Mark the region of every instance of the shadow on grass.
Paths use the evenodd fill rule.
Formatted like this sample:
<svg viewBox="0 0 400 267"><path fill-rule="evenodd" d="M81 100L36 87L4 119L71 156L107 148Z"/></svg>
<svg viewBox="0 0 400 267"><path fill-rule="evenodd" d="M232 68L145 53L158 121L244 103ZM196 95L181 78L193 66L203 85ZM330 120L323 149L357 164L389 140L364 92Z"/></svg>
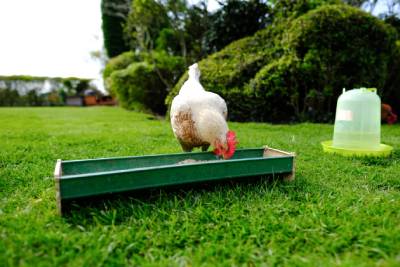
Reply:
<svg viewBox="0 0 400 267"><path fill-rule="evenodd" d="M357 158L361 163L362 164L368 166L377 166L388 167L398 163L398 162L400 159L400 150L396 149L394 149L390 157L369 157Z"/></svg>
<svg viewBox="0 0 400 267"><path fill-rule="evenodd" d="M294 191L298 193L306 191L310 191L310 184L302 182L301 185L295 181L287 182L280 176L257 176L255 177L244 177L231 180L227 180L203 183L196 183L152 189L137 190L123 193L81 199L70 202L63 203L63 216L67 223L77 225L81 225L86 227L92 225L116 225L121 224L132 218L137 218L154 217L161 212L165 214L177 209L189 210L193 208L200 202L204 205L212 205L215 207L227 205L234 198L245 201L247 199L261 197L266 194L274 192L283 195L289 194Z"/></svg>

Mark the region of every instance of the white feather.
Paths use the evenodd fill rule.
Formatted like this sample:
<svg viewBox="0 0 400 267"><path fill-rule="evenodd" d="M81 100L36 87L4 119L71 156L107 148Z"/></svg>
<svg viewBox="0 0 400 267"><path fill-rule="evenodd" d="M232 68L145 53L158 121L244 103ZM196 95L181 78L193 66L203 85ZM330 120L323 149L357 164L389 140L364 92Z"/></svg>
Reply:
<svg viewBox="0 0 400 267"><path fill-rule="evenodd" d="M213 145L217 138L222 142L226 143L226 135L228 128L226 121L227 113L227 106L223 98L222 98L217 94L211 92L205 91L199 81L200 73L197 63L189 67L189 78L183 85L178 95L173 99L170 112L172 128L176 137L180 138L178 130L180 126L175 118L176 115L181 113L190 114L199 137L204 141L212 145Z"/></svg>

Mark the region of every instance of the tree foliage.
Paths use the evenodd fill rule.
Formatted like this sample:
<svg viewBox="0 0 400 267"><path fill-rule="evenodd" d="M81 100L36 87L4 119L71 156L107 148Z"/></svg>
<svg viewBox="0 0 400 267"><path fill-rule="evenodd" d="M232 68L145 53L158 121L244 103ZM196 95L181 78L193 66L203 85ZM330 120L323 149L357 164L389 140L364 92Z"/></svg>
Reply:
<svg viewBox="0 0 400 267"><path fill-rule="evenodd" d="M208 30L208 13L205 6L189 6L187 2L183 0L167 0L163 1L151 0L133 0L131 10L125 28L125 36L129 41L131 50L143 52L164 51L173 56L180 56L187 62L192 62L197 60L204 55L205 32Z"/></svg>
<svg viewBox="0 0 400 267"><path fill-rule="evenodd" d="M66 96L71 95L69 96L83 95L86 89L91 89L96 90L90 82L92 80L73 77L66 78L56 77L44 77L20 75L15 75L13 76L0 76L0 106L23 106L64 105Z"/></svg>
<svg viewBox="0 0 400 267"><path fill-rule="evenodd" d="M175 84L188 65L201 60L200 65L203 72L202 81L207 89L221 94L228 102L231 119L241 121L296 121L301 120L328 121L332 119L336 100L343 87L349 88L361 86L378 87L383 100L390 103L395 99L397 82L398 53L395 47L396 33L392 28L380 20L358 9L342 4L347 0L273 0L268 2L260 0L228 0L214 13L208 13L204 0L197 5L190 5L184 0L133 0L124 31L125 37L129 42L131 51L110 60L104 72L107 90L118 96L123 106L163 114L166 109L160 103L168 93L165 103L169 104L185 79L185 75ZM377 1L346 1L355 6L372 5ZM396 27L396 15L388 21ZM147 100L152 93L155 105ZM147 77L151 82L145 82L142 77ZM241 39L230 44L235 39Z"/></svg>
<svg viewBox="0 0 400 267"><path fill-rule="evenodd" d="M400 18L394 15L389 15L384 18L384 21L389 24L397 30L399 38L400 38Z"/></svg>
<svg viewBox="0 0 400 267"><path fill-rule="evenodd" d="M125 51L129 51L129 47L125 44L123 32L123 26L125 23L129 10L130 4L130 0L101 0L102 23L102 27L104 39L104 45L108 56L113 57L118 55Z"/></svg>
<svg viewBox="0 0 400 267"><path fill-rule="evenodd" d="M157 102L164 104L165 97L173 87L188 65L198 61L213 50L218 49L233 40L253 33L266 25L267 18L266 13L268 9L266 5L258 0L245 1L231 0L223 7L220 13L211 16L204 1L196 5L189 5L186 0L133 0L124 30L126 39L129 41L131 52L124 53L110 60L103 73L107 90L112 94L116 94L124 107L151 111L157 113L165 113L166 107L161 108L160 104L152 105ZM145 82L137 76L141 74L153 81ZM153 103L145 100L150 94L154 94L152 99ZM140 81L136 86L129 83ZM137 103L144 101L141 105ZM215 37L221 35L219 39Z"/></svg>
<svg viewBox="0 0 400 267"><path fill-rule="evenodd" d="M343 5L325 5L295 18L276 21L272 26L258 32L253 36L242 39L231 44L219 52L212 55L200 62L203 86L209 90L219 93L227 100L230 113L230 119L240 121L269 121L274 122L306 120L327 121L332 119L337 98L343 87L352 88L363 86L377 87L384 101L393 101L397 89L385 85L394 67L393 57L396 53L395 43L396 35L394 29L375 17L358 9ZM167 98L168 105L188 76L184 75Z"/></svg>
<svg viewBox="0 0 400 267"><path fill-rule="evenodd" d="M125 28L125 34L133 51L137 50L147 52L154 49L155 41L159 33L163 28L167 28L169 26L169 22L167 14L167 11L163 5L157 1L153 0L133 0L131 6L131 10L129 14Z"/></svg>
<svg viewBox="0 0 400 267"><path fill-rule="evenodd" d="M270 13L270 9L267 4L260 0L251 0L247 1L233 0L229 0L223 5L221 9L212 14L208 12L205 2L201 2L197 5L189 5L186 0L133 0L131 9L125 29L125 36L130 40L131 50L151 52L152 50L165 51L174 56L181 56L187 65L200 59L209 53L217 51L231 42L245 36L250 35L260 29L264 28L271 20Z"/></svg>
<svg viewBox="0 0 400 267"><path fill-rule="evenodd" d="M218 51L233 41L237 40L246 36L254 34L257 31L267 26L272 20L270 7L263 1L259 0L239 1L241 0L228 0L220 9L210 16L211 23L210 24L211 28L207 32L208 37L207 44L207 48L209 52L214 52Z"/></svg>
<svg viewBox="0 0 400 267"><path fill-rule="evenodd" d="M109 68L115 68L106 79L106 81L110 89L118 98L121 104L124 108L161 114L165 114L166 108L164 100L168 92L165 85L164 78L173 85L182 74L182 69L183 62L181 57L176 57L167 55L161 52L156 52L151 55L147 53L142 53L139 60L132 63L125 67L119 63L124 62L124 58L130 58L129 52L121 55L113 61L114 67L109 64ZM147 57L152 57L151 61ZM115 60L119 58L121 60Z"/></svg>
<svg viewBox="0 0 400 267"><path fill-rule="evenodd" d="M282 20L293 19L298 17L306 13L311 10L318 8L320 6L330 4L339 4L342 2L339 0L295 0L297 1L289 0L273 0L273 12L274 20Z"/></svg>

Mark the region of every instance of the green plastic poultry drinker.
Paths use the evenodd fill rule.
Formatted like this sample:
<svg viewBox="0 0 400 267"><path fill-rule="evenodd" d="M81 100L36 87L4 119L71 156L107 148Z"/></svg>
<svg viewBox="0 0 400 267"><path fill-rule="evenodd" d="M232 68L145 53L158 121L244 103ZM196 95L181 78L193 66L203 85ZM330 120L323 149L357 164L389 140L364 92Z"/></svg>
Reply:
<svg viewBox="0 0 400 267"><path fill-rule="evenodd" d="M366 156L385 157L390 155L393 149L392 147L381 143L381 102L375 88L361 88L347 91L343 88L343 92L338 99L336 113L333 137L333 140L326 141L322 142L323 150L329 153L335 153L346 156Z"/></svg>

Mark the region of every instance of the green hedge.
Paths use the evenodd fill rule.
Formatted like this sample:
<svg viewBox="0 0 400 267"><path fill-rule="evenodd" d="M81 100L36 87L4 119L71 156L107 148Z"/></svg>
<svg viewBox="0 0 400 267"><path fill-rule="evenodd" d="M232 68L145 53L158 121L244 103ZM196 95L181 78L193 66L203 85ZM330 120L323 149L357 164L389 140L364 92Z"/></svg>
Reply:
<svg viewBox="0 0 400 267"><path fill-rule="evenodd" d="M164 88L162 82L154 71L154 66L151 65L144 62L132 63L126 69L115 71L111 74L111 81L110 85L113 92L115 92L121 104L124 108L142 111L148 111L148 108L153 110L162 111L164 106L162 102L156 100L162 98L166 95L163 90L157 90L160 88ZM143 90L143 88L148 89L150 90Z"/></svg>
<svg viewBox="0 0 400 267"><path fill-rule="evenodd" d="M396 43L396 49L393 54L389 65L390 67L389 74L388 74L384 88L385 89L382 94L382 98L384 102L390 104L394 110L395 114L400 114L400 39Z"/></svg>
<svg viewBox="0 0 400 267"><path fill-rule="evenodd" d="M110 95L115 96L116 92L113 91L111 87L111 81L110 77L113 72L118 70L122 70L128 67L128 66L134 62L140 62L140 60L137 55L130 51L120 54L120 55L113 58L108 61L103 72L103 77L105 85L105 89L107 90Z"/></svg>
<svg viewBox="0 0 400 267"><path fill-rule="evenodd" d="M107 90L112 94L117 96L118 100L124 108L160 114L166 114L166 106L164 102L169 90L176 82L178 78L182 75L183 65L183 58L170 56L164 53L155 53L149 54L145 53L139 54L135 54L132 52L127 52L109 61L103 74Z"/></svg>
<svg viewBox="0 0 400 267"><path fill-rule="evenodd" d="M377 87L385 101L396 94L395 86L390 87L386 84L390 74L395 67L393 57L396 53L395 41L396 33L393 28L373 16L358 9L343 5L325 5L294 19L280 19L272 25L250 37L237 41L200 62L200 68L202 72L201 82L206 89L218 93L227 100L231 120L240 121L258 121L285 122L302 120L327 121L333 118L336 101L343 87L350 88L362 86ZM167 97L166 102L168 106L187 77L185 74Z"/></svg>
<svg viewBox="0 0 400 267"><path fill-rule="evenodd" d="M296 90L302 100L314 90L319 92L325 106L322 112L330 112L334 111L337 98L341 92L343 87L349 88L362 87L377 87L382 95L385 90L384 86L390 71L390 62L395 49L396 31L382 21L366 13L354 8L339 6L329 6L308 13L295 21L288 34L288 42L287 46L290 53L300 59L300 63L297 67L300 73L307 78L307 83L302 86L297 86ZM321 113L303 100L298 103L299 110L305 113L310 110Z"/></svg>

